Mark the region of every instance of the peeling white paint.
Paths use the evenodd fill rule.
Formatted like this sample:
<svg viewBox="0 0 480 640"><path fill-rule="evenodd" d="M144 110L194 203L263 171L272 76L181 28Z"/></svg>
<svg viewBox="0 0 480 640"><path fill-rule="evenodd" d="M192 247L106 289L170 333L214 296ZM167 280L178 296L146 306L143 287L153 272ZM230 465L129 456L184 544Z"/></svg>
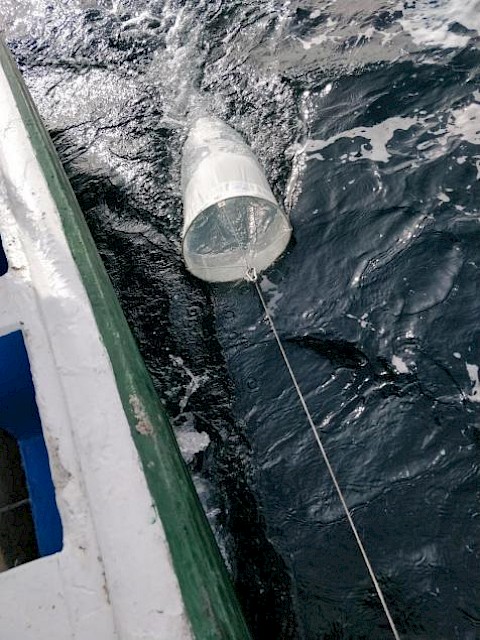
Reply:
<svg viewBox="0 0 480 640"><path fill-rule="evenodd" d="M145 435L152 435L154 430L152 425L146 412L139 398L135 395L131 395L129 399L130 404L134 413L136 420L135 428L140 434Z"/></svg>

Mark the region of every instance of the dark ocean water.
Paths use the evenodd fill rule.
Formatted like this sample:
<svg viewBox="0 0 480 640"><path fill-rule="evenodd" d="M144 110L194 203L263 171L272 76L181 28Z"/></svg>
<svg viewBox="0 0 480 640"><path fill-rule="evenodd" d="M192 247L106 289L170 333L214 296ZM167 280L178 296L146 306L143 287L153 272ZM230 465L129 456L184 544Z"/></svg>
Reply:
<svg viewBox="0 0 480 640"><path fill-rule="evenodd" d="M182 145L192 118L206 112L220 116L242 133L261 159L273 188L291 217L295 237L284 257L263 276L262 288L403 638L441 640L480 638L479 380L480 102L480 4L475 0L370 0L90 1L0 0L0 24L62 157L107 268L159 392L169 412L205 508L230 569L255 639L389 639L386 621L251 285L206 286L186 273L180 251L181 203L179 172Z"/></svg>

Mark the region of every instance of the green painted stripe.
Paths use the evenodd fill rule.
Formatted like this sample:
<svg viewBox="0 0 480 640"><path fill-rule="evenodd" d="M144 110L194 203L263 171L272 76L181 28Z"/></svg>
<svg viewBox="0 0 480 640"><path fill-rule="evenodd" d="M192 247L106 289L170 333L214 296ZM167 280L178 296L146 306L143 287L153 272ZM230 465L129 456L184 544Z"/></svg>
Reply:
<svg viewBox="0 0 480 640"><path fill-rule="evenodd" d="M39 163L59 212L67 240L92 306L98 328L110 358L124 410L130 424L132 436L139 454L150 491L165 530L174 566L194 635L199 640L230 640L251 638L248 631L229 577L187 469L182 459L173 432L127 323L70 184L46 130L18 69L4 44L0 42L0 62L6 74Z"/></svg>

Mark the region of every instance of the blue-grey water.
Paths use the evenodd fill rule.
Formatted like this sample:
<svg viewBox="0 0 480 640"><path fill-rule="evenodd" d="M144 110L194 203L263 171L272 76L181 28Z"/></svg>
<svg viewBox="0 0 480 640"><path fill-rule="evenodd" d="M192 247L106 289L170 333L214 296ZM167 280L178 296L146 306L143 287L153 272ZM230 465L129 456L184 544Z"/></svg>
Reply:
<svg viewBox="0 0 480 640"><path fill-rule="evenodd" d="M0 25L60 153L129 322L170 415L255 638L379 640L390 637L387 623L251 285L207 286L186 273L180 252L181 202L179 171L182 145L193 117L210 112L224 119L242 133L261 160L277 197L290 215L295 237L284 256L263 277L260 283L403 639L480 639L479 487L480 333L480 2L471 0L0 0Z"/></svg>

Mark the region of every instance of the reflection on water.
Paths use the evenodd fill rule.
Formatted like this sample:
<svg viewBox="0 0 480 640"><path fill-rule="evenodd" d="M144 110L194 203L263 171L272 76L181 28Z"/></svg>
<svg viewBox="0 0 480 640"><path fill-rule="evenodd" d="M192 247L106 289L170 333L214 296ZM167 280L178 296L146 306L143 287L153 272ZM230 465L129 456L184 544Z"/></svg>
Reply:
<svg viewBox="0 0 480 640"><path fill-rule="evenodd" d="M157 386L173 418L203 502L232 573L256 638L388 638L388 629L367 574L252 290L245 284L209 288L188 276L181 261L179 171L181 147L191 117L208 111L223 118L243 134L262 161L276 194L290 212L295 237L285 257L262 278L262 287L403 638L475 639L479 623L478 510L474 495L478 484L478 367L480 363L478 281L480 141L479 12L477 0L260 1L112 0L81 2L0 0L2 28L60 151L119 296Z"/></svg>

